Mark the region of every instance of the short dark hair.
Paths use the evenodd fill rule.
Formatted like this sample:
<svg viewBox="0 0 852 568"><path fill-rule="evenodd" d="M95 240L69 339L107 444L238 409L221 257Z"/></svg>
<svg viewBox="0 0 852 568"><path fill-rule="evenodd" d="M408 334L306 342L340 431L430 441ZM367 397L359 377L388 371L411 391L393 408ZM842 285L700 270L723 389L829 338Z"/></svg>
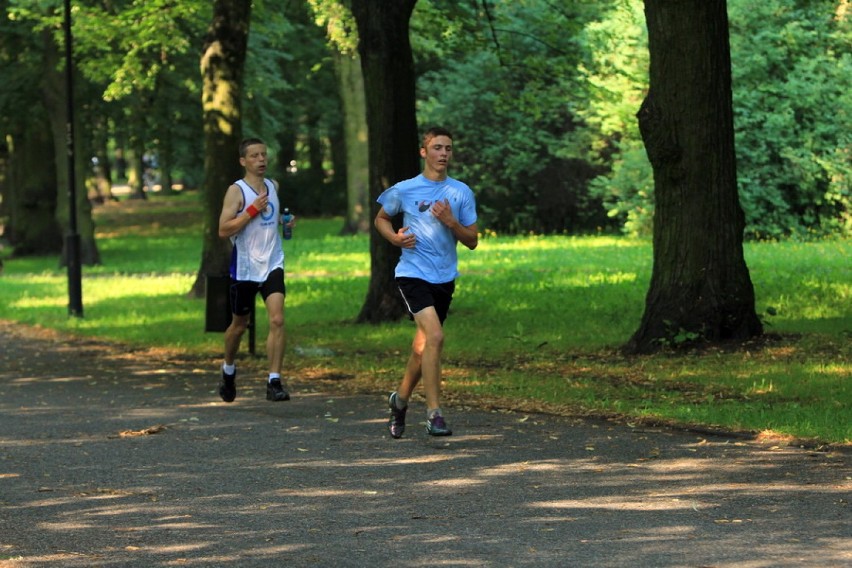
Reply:
<svg viewBox="0 0 852 568"><path fill-rule="evenodd" d="M247 148L252 145L261 144L265 144L262 139L256 138L246 138L240 143L239 148L239 155L242 159L246 156Z"/></svg>
<svg viewBox="0 0 852 568"><path fill-rule="evenodd" d="M437 126L433 126L426 130L423 135L422 140L422 147L426 148L430 140L438 136L446 136L452 140L453 136L449 130L443 127Z"/></svg>

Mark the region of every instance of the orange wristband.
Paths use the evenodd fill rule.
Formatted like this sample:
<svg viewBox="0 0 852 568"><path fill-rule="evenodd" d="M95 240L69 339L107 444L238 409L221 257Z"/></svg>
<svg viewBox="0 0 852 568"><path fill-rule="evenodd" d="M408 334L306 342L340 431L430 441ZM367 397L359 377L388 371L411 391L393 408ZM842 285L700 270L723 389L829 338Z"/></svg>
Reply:
<svg viewBox="0 0 852 568"><path fill-rule="evenodd" d="M258 215L259 211L253 204L246 208L246 212L248 213L251 218L253 218Z"/></svg>

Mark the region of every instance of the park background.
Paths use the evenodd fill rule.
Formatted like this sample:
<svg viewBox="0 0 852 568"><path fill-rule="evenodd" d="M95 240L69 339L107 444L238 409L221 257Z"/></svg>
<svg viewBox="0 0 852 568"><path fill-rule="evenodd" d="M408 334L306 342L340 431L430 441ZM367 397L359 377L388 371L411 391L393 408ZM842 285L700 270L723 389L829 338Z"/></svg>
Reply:
<svg viewBox="0 0 852 568"><path fill-rule="evenodd" d="M742 346L702 346L691 330L674 329L657 355L631 358L618 351L639 324L653 257L654 179L635 117L648 90L649 49L642 2L448 2L418 0L409 19L418 126L441 123L457 134L453 175L468 182L477 194L483 245L462 258L463 277L448 336L447 389L458 401L721 428L846 444L852 439L849 407L850 263L850 35L848 1L728 1L737 190L744 215L744 246L764 335ZM2 318L115 340L119 345L159 347L208 357L214 375L221 336L203 332L205 302L198 291L212 199L231 179L211 176L211 161L237 165L233 145L211 156L205 113L205 56L217 14L251 4L240 84L240 135L261 137L268 142L288 206L300 216L297 236L288 246L288 361L295 377L344 377L345 388L380 391L395 383L410 329L404 320L369 326L354 324L370 281L370 198L366 118L353 23L340 2L73 2L75 167L84 280L85 318L68 318L65 276L68 217L62 18L60 3L4 0L0 54L3 71L0 170L0 217L3 227Z"/></svg>

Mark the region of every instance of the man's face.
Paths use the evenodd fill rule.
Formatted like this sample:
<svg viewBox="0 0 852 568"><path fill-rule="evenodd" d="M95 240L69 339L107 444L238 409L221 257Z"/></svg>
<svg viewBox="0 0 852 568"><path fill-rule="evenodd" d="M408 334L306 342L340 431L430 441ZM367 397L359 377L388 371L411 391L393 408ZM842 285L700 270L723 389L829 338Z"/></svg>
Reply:
<svg viewBox="0 0 852 568"><path fill-rule="evenodd" d="M247 173L257 175L262 177L266 171L267 165L267 149L265 144L254 144L246 147L246 156L240 158L241 165L245 168Z"/></svg>
<svg viewBox="0 0 852 568"><path fill-rule="evenodd" d="M452 139L443 135L431 138L427 143L426 147L420 149L420 155L424 158L426 165L426 169L432 170L436 172L445 173L450 160L452 156Z"/></svg>

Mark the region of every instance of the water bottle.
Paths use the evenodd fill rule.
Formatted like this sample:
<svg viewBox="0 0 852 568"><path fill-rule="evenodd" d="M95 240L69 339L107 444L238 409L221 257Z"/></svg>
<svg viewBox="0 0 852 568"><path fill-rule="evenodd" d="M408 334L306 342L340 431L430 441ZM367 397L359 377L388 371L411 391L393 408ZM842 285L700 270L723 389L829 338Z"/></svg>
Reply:
<svg viewBox="0 0 852 568"><path fill-rule="evenodd" d="M283 227L283 237L286 241L292 238L292 228L289 224L293 217L290 213L289 208L284 208L282 217Z"/></svg>

